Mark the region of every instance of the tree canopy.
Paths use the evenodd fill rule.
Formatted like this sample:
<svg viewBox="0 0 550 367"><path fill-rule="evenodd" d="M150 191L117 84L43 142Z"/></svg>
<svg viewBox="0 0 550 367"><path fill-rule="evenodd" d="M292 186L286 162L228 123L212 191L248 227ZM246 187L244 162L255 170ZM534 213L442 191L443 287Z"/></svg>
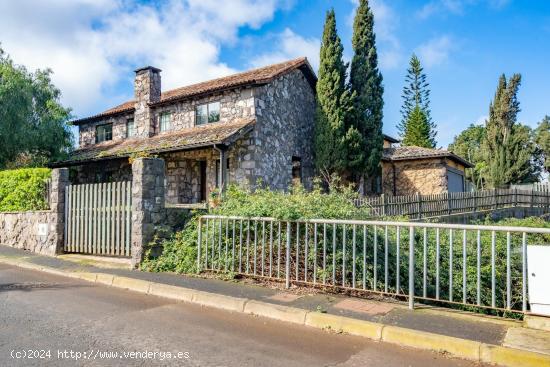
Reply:
<svg viewBox="0 0 550 367"><path fill-rule="evenodd" d="M482 145L485 138L485 127L481 125L476 125L472 124L453 139L453 143L449 144L449 149L456 154L464 158L475 166L471 169L466 170L466 178L470 180L479 189L483 189L485 186L485 180L484 176L486 168L486 164L482 152Z"/></svg>
<svg viewBox="0 0 550 367"><path fill-rule="evenodd" d="M62 106L60 102L60 92L51 82L49 69L30 72L24 67L16 64L0 48L0 169L8 167L35 166L43 165L50 160L58 159L64 156L72 146L72 135L67 123L70 117L70 110Z"/></svg>
<svg viewBox="0 0 550 367"><path fill-rule="evenodd" d="M497 188L513 183L529 182L536 180L538 168L533 159L536 152L536 148L531 138L531 130L527 127L517 123L517 115L520 111L520 105L517 96L518 90L521 83L521 75L515 74L508 80L504 74L500 77L495 96L489 107L489 118L486 123L486 132L483 145L484 159L487 165L486 179L490 187Z"/></svg>
<svg viewBox="0 0 550 367"><path fill-rule="evenodd" d="M346 87L346 74L347 66L343 61L343 47L337 32L335 15L334 10L327 11L320 51L320 63L317 86L317 116L315 135L315 160L317 169L324 175L328 177L334 174L343 175L347 168L347 147L345 141L345 116L351 109L351 101L350 94Z"/></svg>
<svg viewBox="0 0 550 367"><path fill-rule="evenodd" d="M351 64L349 85L351 92L355 94L353 98L353 113L349 114L347 134L348 148L350 152L348 156L349 165L357 178L362 178L366 175L371 178L378 172L383 148L382 120L383 116L383 95L384 89L382 83L383 79L378 67L378 59L376 45L376 39L374 31L374 16L367 0L360 0L354 20L352 42L354 53Z"/></svg>
<svg viewBox="0 0 550 367"><path fill-rule="evenodd" d="M539 148L544 160L543 165L547 173L550 172L550 116L545 116L541 122L538 125L535 131L535 141Z"/></svg>
<svg viewBox="0 0 550 367"><path fill-rule="evenodd" d="M411 58L405 79L405 84L402 95L403 103L401 110L402 118L401 122L397 126L399 131L404 145L412 145L430 148L435 148L436 144L436 125L431 118L430 103L430 95L429 84L420 62L417 56L414 53Z"/></svg>
<svg viewBox="0 0 550 367"><path fill-rule="evenodd" d="M430 138L430 126L427 115L421 107L417 105L410 113L405 124L405 133L402 141L402 145L407 146L416 146L430 148L434 147L433 141Z"/></svg>

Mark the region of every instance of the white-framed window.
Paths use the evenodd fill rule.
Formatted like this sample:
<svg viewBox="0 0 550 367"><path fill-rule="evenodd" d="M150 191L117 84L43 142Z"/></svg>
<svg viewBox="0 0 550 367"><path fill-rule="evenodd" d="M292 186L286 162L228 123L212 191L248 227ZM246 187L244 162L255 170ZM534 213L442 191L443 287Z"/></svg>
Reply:
<svg viewBox="0 0 550 367"><path fill-rule="evenodd" d="M195 124L200 125L208 123L218 122L220 119L220 102L213 102L205 104L197 105L195 109L196 120Z"/></svg>
<svg viewBox="0 0 550 367"><path fill-rule="evenodd" d="M171 130L171 113L169 112L164 112L160 114L159 121L159 126L160 132L165 132Z"/></svg>
<svg viewBox="0 0 550 367"><path fill-rule="evenodd" d="M135 127L135 123L133 118L128 118L126 121L126 138L130 138L135 136L136 134Z"/></svg>
<svg viewBox="0 0 550 367"><path fill-rule="evenodd" d="M95 134L96 139L96 143L112 140L112 125L111 123L109 124L104 124L96 126L96 136Z"/></svg>

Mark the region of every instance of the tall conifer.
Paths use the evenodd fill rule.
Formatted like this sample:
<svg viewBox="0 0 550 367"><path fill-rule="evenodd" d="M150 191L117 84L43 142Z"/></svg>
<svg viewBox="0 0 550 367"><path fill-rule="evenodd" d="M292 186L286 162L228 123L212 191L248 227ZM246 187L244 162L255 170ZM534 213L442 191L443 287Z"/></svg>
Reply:
<svg viewBox="0 0 550 367"><path fill-rule="evenodd" d="M401 122L397 125L404 145L414 145L432 148L436 147L436 125L431 118L430 103L430 95L429 84L420 62L417 56L413 54L408 68L402 95L403 103L401 110L402 118ZM420 116L418 110L416 113L416 118L411 118L412 114L418 107L426 118L419 120L418 117ZM424 126L409 126L413 122L421 123ZM415 134L421 131L425 132L420 136ZM412 136L407 134L412 131L416 132Z"/></svg>
<svg viewBox="0 0 550 367"><path fill-rule="evenodd" d="M345 131L344 120L351 107L350 93L346 89L346 72L347 66L343 61L343 47L337 32L335 15L334 10L327 11L320 52L320 65L317 86L317 117L315 135L315 160L317 169L324 175L336 173L342 175L346 170L346 146L344 142Z"/></svg>
<svg viewBox="0 0 550 367"><path fill-rule="evenodd" d="M347 137L349 150L348 154L349 166L355 177L361 181L365 176L371 178L378 173L383 147L382 121L383 117L383 93L382 76L378 68L378 61L374 28L374 16L367 0L360 0L354 20L352 43L354 54L351 64L349 87L351 92L355 94L353 101L354 110L347 120Z"/></svg>

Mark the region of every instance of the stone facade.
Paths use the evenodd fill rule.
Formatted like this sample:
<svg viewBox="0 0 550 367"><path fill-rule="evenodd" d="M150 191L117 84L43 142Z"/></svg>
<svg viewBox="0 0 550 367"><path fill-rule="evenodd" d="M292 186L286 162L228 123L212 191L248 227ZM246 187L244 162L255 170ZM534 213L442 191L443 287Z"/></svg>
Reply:
<svg viewBox="0 0 550 367"><path fill-rule="evenodd" d="M159 125L160 115L170 112L170 131L185 130L196 126L195 110L197 105L215 102L220 102L220 121L211 124L225 124L241 118L255 118L256 122L253 130L226 147L222 146L155 154L166 161L166 201L175 204L186 204L197 203L204 199L204 185L207 198L220 180L215 168L220 166L220 149L225 149L225 161L221 166L228 168L224 178L225 182L253 188L259 180L272 189L285 190L293 184L293 165L299 168L294 170L294 174L300 173L300 181L309 188L314 173L313 150L313 137L315 120L315 89L302 70L296 69L283 73L265 84L241 86L175 101L151 105L142 101L158 102L160 94L160 74L153 68L146 68L136 71L135 92L135 114L126 114L80 125L80 138L81 148L95 143L95 126L113 122L113 140L123 140L126 135L126 120L133 117L140 138L145 138L154 134L162 135ZM71 176L74 183L132 180L132 173L128 162L125 158L87 163L76 168ZM206 185L201 184L201 167L206 164ZM149 134L144 132L149 125Z"/></svg>
<svg viewBox="0 0 550 367"><path fill-rule="evenodd" d="M68 169L54 169L52 173L50 189L50 210L38 211L16 212L8 212L0 213L0 245L8 246L27 250L45 255L54 255L63 252L64 230L64 208L65 188L69 184Z"/></svg>
<svg viewBox="0 0 550 367"><path fill-rule="evenodd" d="M132 172L131 165L128 158L121 158L119 159L105 161L91 162L84 165L75 166L70 168L70 179L73 184L86 184L104 182L132 181Z"/></svg>
<svg viewBox="0 0 550 367"><path fill-rule="evenodd" d="M95 144L96 134L96 126L103 124L112 124L112 141L120 141L126 139L126 133L127 135L126 126L127 120L134 118L134 114L132 113L117 116L111 117L106 118L100 122L86 123L79 126L79 144L80 148L89 146Z"/></svg>
<svg viewBox="0 0 550 367"><path fill-rule="evenodd" d="M155 107L153 111L155 132L160 134L160 127L159 125L160 115L164 113L170 113L170 120L171 130L180 130L194 127L196 118L195 113L196 106L213 102L220 102L220 119L219 123L229 122L237 118L253 117L255 115L254 104L254 89L250 87L247 88L237 88L199 98L177 102L164 106Z"/></svg>
<svg viewBox="0 0 550 367"><path fill-rule="evenodd" d="M133 177L132 190L132 211L131 244L132 266L137 266L142 260L144 252L144 247L153 240L155 233L161 230L166 218L165 203L165 188L164 184L165 174L165 165L163 159L147 158L138 158L132 164L132 173Z"/></svg>
<svg viewBox="0 0 550 367"><path fill-rule="evenodd" d="M257 126L255 130L254 141L255 148L252 153L250 164L254 169L255 177L250 177L252 182L259 178L272 189L285 190L292 185L292 156L301 159L302 181L306 187L310 186L314 171L313 153L313 145L315 118L315 93L302 72L297 69L287 74L281 76L265 86L258 88L256 95L256 108Z"/></svg>
<svg viewBox="0 0 550 367"><path fill-rule="evenodd" d="M382 187L384 195L392 195L396 196L405 195L412 195L418 193L423 195L436 194L442 193L447 191L447 169L446 160L438 158L436 159L425 159L409 160L390 162L383 162L382 167Z"/></svg>

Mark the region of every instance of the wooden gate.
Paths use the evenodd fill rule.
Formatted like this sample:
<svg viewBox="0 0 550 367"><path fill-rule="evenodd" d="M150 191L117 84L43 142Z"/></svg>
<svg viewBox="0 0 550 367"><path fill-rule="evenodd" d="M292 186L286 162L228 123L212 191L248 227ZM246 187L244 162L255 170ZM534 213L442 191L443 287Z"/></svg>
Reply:
<svg viewBox="0 0 550 367"><path fill-rule="evenodd" d="M113 182L108 183L73 185L67 187L65 201L65 252L118 256L130 256L131 230L131 182Z"/></svg>

